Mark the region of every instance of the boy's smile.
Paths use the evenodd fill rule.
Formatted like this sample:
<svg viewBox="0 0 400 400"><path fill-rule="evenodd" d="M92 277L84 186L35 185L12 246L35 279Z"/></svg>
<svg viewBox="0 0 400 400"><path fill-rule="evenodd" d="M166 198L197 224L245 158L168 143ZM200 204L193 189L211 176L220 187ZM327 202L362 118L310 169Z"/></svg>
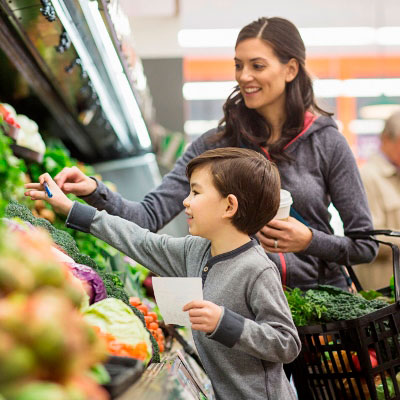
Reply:
<svg viewBox="0 0 400 400"><path fill-rule="evenodd" d="M193 235L204 237L210 240L215 236L217 231L224 222L222 217L226 209L227 204L226 201L215 188L209 167L205 166L194 169L190 181L191 190L188 196L183 202L189 227L189 232Z"/></svg>

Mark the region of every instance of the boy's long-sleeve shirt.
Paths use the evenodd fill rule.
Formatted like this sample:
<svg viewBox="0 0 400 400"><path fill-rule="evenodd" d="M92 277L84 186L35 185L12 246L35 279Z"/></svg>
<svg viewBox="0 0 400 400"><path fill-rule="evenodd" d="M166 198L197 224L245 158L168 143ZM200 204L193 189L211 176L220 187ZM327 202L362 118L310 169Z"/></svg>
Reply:
<svg viewBox="0 0 400 400"><path fill-rule="evenodd" d="M233 251L216 256L211 258L211 243L206 239L193 236L178 238L152 233L127 220L98 211L89 206L75 202L66 222L66 226L91 233L141 263L160 276L195 277L203 277L203 298L223 307L223 313L215 330L210 334L193 330L194 341L206 371L212 382L217 399L263 399L295 399L296 397L283 371L282 363L289 363L297 357L301 346L282 287L279 273L275 265L266 255L263 249L253 240Z"/></svg>

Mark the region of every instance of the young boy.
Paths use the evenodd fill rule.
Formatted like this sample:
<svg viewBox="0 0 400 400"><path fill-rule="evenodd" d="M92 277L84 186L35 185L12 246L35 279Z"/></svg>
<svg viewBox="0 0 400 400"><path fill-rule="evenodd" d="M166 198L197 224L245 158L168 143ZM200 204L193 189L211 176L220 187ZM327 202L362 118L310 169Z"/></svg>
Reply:
<svg viewBox="0 0 400 400"><path fill-rule="evenodd" d="M48 174L41 175L39 184L28 184L26 195L34 199L45 199L60 213L68 214L66 226L93 234L141 263L160 276L202 277L204 301L194 301L184 306L184 310L189 312L196 347L213 386L217 399L286 400L297 398L283 371L282 363L289 363L296 358L300 350L300 342L282 289L278 270L262 248L252 236L275 216L279 205L280 178L276 167L261 155L251 150L235 148L223 148L208 151L193 159L187 166L187 175L190 181L190 195L183 201L191 235L181 238L176 238L152 233L131 222L68 199ZM46 181L53 195L50 199L45 195L42 184Z"/></svg>

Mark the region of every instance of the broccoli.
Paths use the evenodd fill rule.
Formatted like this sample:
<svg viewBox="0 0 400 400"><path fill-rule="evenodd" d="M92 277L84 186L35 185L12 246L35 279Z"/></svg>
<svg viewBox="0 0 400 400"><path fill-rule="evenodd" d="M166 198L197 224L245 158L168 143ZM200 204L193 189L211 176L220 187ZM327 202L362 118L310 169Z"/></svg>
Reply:
<svg viewBox="0 0 400 400"><path fill-rule="evenodd" d="M140 311L135 307L129 304L129 306L135 315L141 320L144 325L145 323L145 321L143 313Z"/></svg>
<svg viewBox="0 0 400 400"><path fill-rule="evenodd" d="M18 217L25 221L30 222L32 225L36 219L29 209L26 207L20 204L16 201L15 200L11 200L7 206L5 212L5 217L10 218Z"/></svg>
<svg viewBox="0 0 400 400"><path fill-rule="evenodd" d="M146 326L146 325L143 313L136 308L137 307L131 306L129 303L129 306L133 312L142 322L144 326L148 332L150 336L150 339L152 343L152 357L150 363L159 363L160 361L160 356L159 347L157 342L151 333Z"/></svg>
<svg viewBox="0 0 400 400"><path fill-rule="evenodd" d="M159 347L157 342L151 333L147 328L145 324L144 325L145 327L150 336L150 341L151 339L153 349L153 353L150 363L160 363L160 356Z"/></svg>

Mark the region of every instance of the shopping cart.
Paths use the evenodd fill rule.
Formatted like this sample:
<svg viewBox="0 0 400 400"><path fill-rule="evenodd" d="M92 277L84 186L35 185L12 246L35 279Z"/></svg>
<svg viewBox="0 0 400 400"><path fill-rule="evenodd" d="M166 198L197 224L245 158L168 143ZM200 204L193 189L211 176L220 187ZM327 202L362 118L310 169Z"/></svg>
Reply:
<svg viewBox="0 0 400 400"><path fill-rule="evenodd" d="M298 394L299 400L337 400L341 399L352 400L358 399L365 400L400 399L400 284L399 247L392 243L376 239L377 234L392 237L400 237L400 232L385 230L377 230L366 232L358 232L347 236L356 239L369 239L377 243L387 245L392 248L395 294L395 303L372 313L352 320L340 321L318 325L298 327L298 331L302 344L302 349L300 354L293 364L293 376ZM358 290L362 288L352 268L348 267L349 273ZM398 373L399 382L395 379Z"/></svg>

